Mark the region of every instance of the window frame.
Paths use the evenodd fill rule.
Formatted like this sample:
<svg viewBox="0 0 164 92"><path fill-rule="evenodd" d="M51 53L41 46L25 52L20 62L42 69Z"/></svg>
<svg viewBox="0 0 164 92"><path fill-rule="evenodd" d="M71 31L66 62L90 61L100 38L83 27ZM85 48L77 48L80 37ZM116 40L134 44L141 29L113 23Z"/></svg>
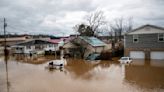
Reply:
<svg viewBox="0 0 164 92"><path fill-rule="evenodd" d="M55 46L53 44L49 44L48 47L51 48Z"/></svg>
<svg viewBox="0 0 164 92"><path fill-rule="evenodd" d="M139 41L139 36L140 35L136 34L134 35L133 36L133 43L138 43ZM137 39L137 41L134 40Z"/></svg>
<svg viewBox="0 0 164 92"><path fill-rule="evenodd" d="M159 33L158 35L158 42L163 42L164 42L164 38L164 33ZM162 38L163 40L161 41L159 39ZM162 37L159 36L162 35Z"/></svg>
<svg viewBox="0 0 164 92"><path fill-rule="evenodd" d="M28 46L27 44L26 49L32 49L32 48L29 44Z"/></svg>

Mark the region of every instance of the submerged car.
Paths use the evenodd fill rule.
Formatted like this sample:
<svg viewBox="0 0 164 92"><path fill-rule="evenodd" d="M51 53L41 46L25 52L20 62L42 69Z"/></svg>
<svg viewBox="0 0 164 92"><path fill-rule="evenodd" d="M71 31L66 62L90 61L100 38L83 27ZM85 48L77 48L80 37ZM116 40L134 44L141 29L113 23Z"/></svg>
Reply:
<svg viewBox="0 0 164 92"><path fill-rule="evenodd" d="M91 53L93 54L89 54L87 58L85 60L94 61L97 60L95 61L100 60L101 60L100 55L101 54L95 53Z"/></svg>
<svg viewBox="0 0 164 92"><path fill-rule="evenodd" d="M121 57L118 61L121 63L131 63L132 61L133 60L129 57Z"/></svg>
<svg viewBox="0 0 164 92"><path fill-rule="evenodd" d="M49 68L53 69L54 68L63 68L66 64L67 66L67 62L66 59L61 59L57 60L53 60L48 63L49 67Z"/></svg>

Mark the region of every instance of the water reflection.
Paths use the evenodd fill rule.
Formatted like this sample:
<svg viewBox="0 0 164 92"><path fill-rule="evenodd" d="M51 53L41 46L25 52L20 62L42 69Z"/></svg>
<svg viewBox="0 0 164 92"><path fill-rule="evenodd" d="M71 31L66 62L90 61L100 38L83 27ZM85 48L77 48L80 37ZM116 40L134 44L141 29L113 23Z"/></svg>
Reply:
<svg viewBox="0 0 164 92"><path fill-rule="evenodd" d="M5 67L6 71L6 79L7 91L8 92L10 91L10 84L8 76L8 62L9 56L7 54L4 58L5 64L6 69Z"/></svg>
<svg viewBox="0 0 164 92"><path fill-rule="evenodd" d="M45 69L49 71L51 73L58 72L62 72L66 74L68 73L67 69L66 69L63 67L53 68L49 68L49 66L46 66Z"/></svg>
<svg viewBox="0 0 164 92"><path fill-rule="evenodd" d="M42 64L54 59L56 59L56 57L54 56L42 56L32 57L21 55L17 54L19 55L15 55L13 58L18 62L26 63L33 64ZM59 58L59 57L58 56L58 58Z"/></svg>
<svg viewBox="0 0 164 92"><path fill-rule="evenodd" d="M128 82L136 85L141 87L152 88L164 88L164 63L163 61L159 61L155 60L157 61L136 61L132 63L133 64L129 66L125 66L125 78L127 81ZM145 63L145 62L149 62L150 63Z"/></svg>
<svg viewBox="0 0 164 92"><path fill-rule="evenodd" d="M42 57L39 59L30 61L18 60L14 59L16 58L11 58L14 60L5 60L11 62L4 62L7 63L5 75L1 74L0 73L0 78L6 77L6 83L1 82L2 85L5 85L5 87L0 85L2 89L0 89L0 92L6 92L2 90L6 90L6 84L7 86L7 92L61 92L115 92L157 92L160 90L164 89L164 62L162 61L146 61L150 63L145 63L145 61L138 60L134 61L132 64L126 65L122 65L118 63L114 63L118 60L112 61L91 62L78 59L68 59L67 66L63 68L55 69L50 69L45 67L48 66L48 61L54 57ZM5 66L0 61L0 71L5 71ZM8 74L8 66L10 69L9 76ZM38 63L33 63L33 62L37 62ZM12 87L11 85L12 82Z"/></svg>
<svg viewBox="0 0 164 92"><path fill-rule="evenodd" d="M110 67L110 63L108 61L104 61L103 63L103 61L99 62L90 61L86 61L78 59L70 59L68 62L68 66L65 68L67 68L67 72L68 70L70 74L71 72L72 77L77 78L79 78L87 80L91 79L94 75L90 73L92 72L90 71L94 71L97 67L97 72L98 70L100 71L106 68Z"/></svg>

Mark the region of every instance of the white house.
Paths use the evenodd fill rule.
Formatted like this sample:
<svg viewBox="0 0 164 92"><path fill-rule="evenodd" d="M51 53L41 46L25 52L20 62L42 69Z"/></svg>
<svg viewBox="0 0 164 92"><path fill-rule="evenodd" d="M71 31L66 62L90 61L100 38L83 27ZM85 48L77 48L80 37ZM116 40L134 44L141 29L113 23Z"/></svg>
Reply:
<svg viewBox="0 0 164 92"><path fill-rule="evenodd" d="M57 49L58 45L59 44L55 44L49 41L42 40L38 39L32 39L34 40L30 40L16 44L12 46L11 45L12 51L12 53L15 54L22 54L20 53L25 54L35 53L38 54L42 54L46 51L55 51Z"/></svg>

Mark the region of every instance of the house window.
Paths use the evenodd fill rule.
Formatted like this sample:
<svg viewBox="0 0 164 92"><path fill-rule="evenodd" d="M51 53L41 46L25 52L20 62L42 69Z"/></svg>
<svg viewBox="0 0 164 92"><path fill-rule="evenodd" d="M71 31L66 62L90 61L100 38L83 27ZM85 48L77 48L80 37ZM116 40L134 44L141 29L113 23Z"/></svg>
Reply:
<svg viewBox="0 0 164 92"><path fill-rule="evenodd" d="M27 49L31 49L31 46L26 46Z"/></svg>
<svg viewBox="0 0 164 92"><path fill-rule="evenodd" d="M158 41L163 42L164 40L164 34L158 34Z"/></svg>
<svg viewBox="0 0 164 92"><path fill-rule="evenodd" d="M133 42L136 43L137 43L139 39L138 40L138 35L133 35Z"/></svg>
<svg viewBox="0 0 164 92"><path fill-rule="evenodd" d="M40 50L43 49L42 46L43 45L36 45L35 48L36 50Z"/></svg>
<svg viewBox="0 0 164 92"><path fill-rule="evenodd" d="M53 44L49 44L49 47L53 47Z"/></svg>

